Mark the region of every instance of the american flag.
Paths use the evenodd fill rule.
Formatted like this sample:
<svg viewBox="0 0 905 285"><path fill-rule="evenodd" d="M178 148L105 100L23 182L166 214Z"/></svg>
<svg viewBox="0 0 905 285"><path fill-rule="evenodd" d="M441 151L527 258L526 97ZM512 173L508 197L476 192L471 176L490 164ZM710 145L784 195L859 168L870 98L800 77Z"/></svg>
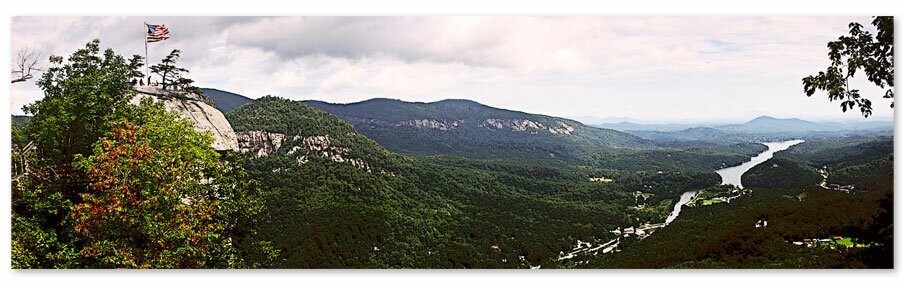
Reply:
<svg viewBox="0 0 905 285"><path fill-rule="evenodd" d="M149 42L156 42L164 40L167 40L170 36L168 29L165 25L152 25L146 23L147 28L146 41Z"/></svg>

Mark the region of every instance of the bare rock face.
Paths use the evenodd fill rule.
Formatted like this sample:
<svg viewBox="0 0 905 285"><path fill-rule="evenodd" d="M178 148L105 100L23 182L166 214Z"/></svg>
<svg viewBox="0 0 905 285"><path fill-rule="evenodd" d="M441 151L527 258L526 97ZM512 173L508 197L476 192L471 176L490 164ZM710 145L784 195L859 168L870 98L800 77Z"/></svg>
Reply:
<svg viewBox="0 0 905 285"><path fill-rule="evenodd" d="M486 119L481 125L486 128L494 127L498 129L510 129L514 131L526 131L530 129L536 130L539 129L547 129L542 123L524 119L521 120L517 119L512 120L498 119Z"/></svg>
<svg viewBox="0 0 905 285"><path fill-rule="evenodd" d="M275 152L285 145L288 147L293 146L285 154L295 156L298 165L305 164L316 158L325 159L337 163L341 163L349 164L357 168L370 173L371 169L370 165L365 161L359 158L350 158L351 149L347 147L332 146L329 135L313 136L302 136L298 135L291 137L291 141L287 135L279 133L272 133L261 131L248 131L237 134L240 153L255 153L256 158L266 157ZM277 173L278 170L271 170ZM388 175L395 175L390 172Z"/></svg>
<svg viewBox="0 0 905 285"><path fill-rule="evenodd" d="M343 119L357 125L364 124L364 125L379 126L406 127L410 127L420 129L434 129L444 131L454 130L464 123L464 120L429 119L416 119L394 122L390 122L377 119L367 118L343 117Z"/></svg>
<svg viewBox="0 0 905 285"><path fill-rule="evenodd" d="M321 136L294 136L292 141L301 143L289 150L288 154L294 154L298 153L303 155L297 157L297 161L300 165L309 162L309 155L316 156L319 154L323 157L327 158L336 163L348 163L355 167L370 173L371 169L370 164L359 158L352 158L346 157L350 154L351 149L347 147L340 147L332 145L328 134Z"/></svg>
<svg viewBox="0 0 905 285"><path fill-rule="evenodd" d="M421 129L422 128L427 128L436 129L444 131L451 130L456 128L465 121L461 120L445 120L421 119L419 120L409 120L396 123L396 126L409 126Z"/></svg>
<svg viewBox="0 0 905 285"><path fill-rule="evenodd" d="M559 126L549 128L550 133L559 134L570 135L574 130L575 129L571 126L563 122L557 122Z"/></svg>
<svg viewBox="0 0 905 285"><path fill-rule="evenodd" d="M175 111L181 114L183 118L190 120L193 124L195 130L203 132L208 131L212 134L215 140L211 147L216 150L221 151L231 150L238 151L239 147L238 141L234 130L221 112L212 106L205 103L199 95L177 91L164 90L156 87L146 86L137 86L133 88L138 94L132 99L131 104L138 105L143 98L151 98L156 101L160 101L164 103L165 108L170 111Z"/></svg>
<svg viewBox="0 0 905 285"><path fill-rule="evenodd" d="M282 145L285 138L285 134L275 133L270 133L262 131L250 131L237 134L238 144L238 150L242 153L255 152L257 157L262 157L267 156L279 149Z"/></svg>
<svg viewBox="0 0 905 285"><path fill-rule="evenodd" d="M514 119L510 120L502 119L487 119L481 123L482 127L490 129L509 129L513 131L523 132L528 131L536 135L538 130L546 130L554 134L570 135L574 130L574 128L563 122L557 121L556 126L547 126L540 122L523 119Z"/></svg>

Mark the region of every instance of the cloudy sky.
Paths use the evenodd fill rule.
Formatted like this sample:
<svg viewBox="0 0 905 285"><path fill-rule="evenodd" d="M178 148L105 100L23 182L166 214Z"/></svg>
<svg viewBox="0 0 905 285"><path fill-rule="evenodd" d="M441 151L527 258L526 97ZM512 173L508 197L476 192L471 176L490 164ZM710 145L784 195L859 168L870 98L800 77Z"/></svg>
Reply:
<svg viewBox="0 0 905 285"><path fill-rule="evenodd" d="M604 17L13 17L11 41L13 51L29 46L46 54L67 55L94 38L123 55L144 54L143 22L168 25L172 39L148 45L152 64L173 49L183 50L183 63L198 86L216 88L255 98L270 94L297 100L319 100L344 103L381 97L423 102L454 98L470 99L495 107L574 118L630 118L644 122L740 122L762 115L820 120L857 120L861 117L853 111L843 115L838 105L821 96L809 98L802 93L801 78L827 68L826 43L846 32L848 23L856 20L869 26L870 17L848 16L826 17ZM22 115L21 106L42 97L42 92L31 82L12 85L10 112ZM892 119L892 111L878 89L860 79L854 84L875 101L875 119Z"/></svg>

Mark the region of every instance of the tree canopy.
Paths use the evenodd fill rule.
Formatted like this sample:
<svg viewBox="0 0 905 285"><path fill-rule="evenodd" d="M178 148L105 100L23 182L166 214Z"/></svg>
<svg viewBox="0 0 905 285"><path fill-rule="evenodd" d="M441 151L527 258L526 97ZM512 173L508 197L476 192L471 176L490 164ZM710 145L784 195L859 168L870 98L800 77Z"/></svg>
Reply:
<svg viewBox="0 0 905 285"><path fill-rule="evenodd" d="M139 72L141 58L135 55L129 62L109 49L99 56L99 41L95 40L75 52L64 62L62 57L51 56L52 66L38 82L46 97L24 108L34 116L25 128L26 135L36 143L35 161L43 176L34 173L14 182L12 202L12 267L17 268L218 268L255 267L275 256L267 243L255 240L255 225L264 205L258 181L248 178L236 153L221 154L210 148L213 138L210 134L195 131L191 122L166 109L161 103L145 97L138 105L129 104L132 96L128 79L143 75ZM257 263L244 262L247 255L255 255Z"/></svg>
<svg viewBox="0 0 905 285"><path fill-rule="evenodd" d="M91 152L91 144L95 142L104 131L115 110L124 108L132 97L130 91L130 78L143 76L139 70L142 65L142 58L137 55L128 60L109 49L100 54L100 40L93 40L83 48L76 51L66 61L60 56L51 56L50 61L52 65L36 83L44 92L44 98L24 107L25 113L34 116L25 129L30 138L34 140L46 165L69 165L76 154L85 154Z"/></svg>
<svg viewBox="0 0 905 285"><path fill-rule="evenodd" d="M112 130L94 144L93 154L87 157L79 156L75 163L79 170L86 172L91 182L86 192L81 194L82 202L71 206L75 232L85 239L86 245L81 251L87 260L100 267L170 268L233 267L241 264L241 257L226 231L254 217L261 209L262 204L256 182L243 176L238 179L227 179L238 174L236 166L220 164L218 153L209 147L214 138L206 134L194 131L190 122L166 111L163 107L146 101L126 114L124 119L112 123Z"/></svg>
<svg viewBox="0 0 905 285"><path fill-rule="evenodd" d="M175 49L162 60L160 64L150 66L150 72L157 74L161 77L161 82L163 89L167 89L169 87L181 86L188 91L193 91L200 94L200 90L196 88L189 88L194 81L184 76L184 74L189 72L186 68L179 67L175 64L180 59L181 50Z"/></svg>
<svg viewBox="0 0 905 285"><path fill-rule="evenodd" d="M855 76L858 70L863 71L869 81L879 87L885 90L884 98L894 99L894 20L892 16L876 16L871 23L877 31L876 37L859 23L853 22L849 24L849 35L840 36L838 40L827 43L829 49L828 56L831 62L830 66L826 70L802 79L806 95L810 97L820 90L827 92L830 101L842 100L841 107L844 112L857 106L866 118L872 114L872 103L869 99L862 97L860 90L851 88L849 84L849 79ZM894 107L892 102L889 107Z"/></svg>

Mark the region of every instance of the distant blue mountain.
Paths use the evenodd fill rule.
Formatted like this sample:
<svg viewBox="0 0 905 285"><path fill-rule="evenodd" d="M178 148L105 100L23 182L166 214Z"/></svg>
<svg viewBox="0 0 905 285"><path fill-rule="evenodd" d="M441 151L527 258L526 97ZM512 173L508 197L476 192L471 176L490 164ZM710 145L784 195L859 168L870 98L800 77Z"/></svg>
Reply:
<svg viewBox="0 0 905 285"><path fill-rule="evenodd" d="M820 124L815 122L807 121L795 118L784 119L780 119L768 116L762 116L742 124L733 124L714 127L717 129L730 132L753 133L795 132L830 131L840 130L840 127L835 124Z"/></svg>
<svg viewBox="0 0 905 285"><path fill-rule="evenodd" d="M646 124L627 121L616 123L610 123L598 124L599 127L632 132L676 132L696 128L710 128L726 132L737 133L796 133L819 132L860 131L891 131L894 123L890 121L871 121L842 123L838 122L816 122L793 118L783 119L767 116L761 116L747 122L739 124L683 124L679 123L661 124Z"/></svg>
<svg viewBox="0 0 905 285"><path fill-rule="evenodd" d="M893 123L881 121L853 122L849 123L827 122L819 123L795 118L781 119L768 116L761 116L745 123L711 126L699 126L680 129L674 129L683 125L678 124L670 125L647 125L631 123L622 123L603 126L624 131L642 138L654 141L724 141L729 142L779 139L854 136L893 135Z"/></svg>
<svg viewBox="0 0 905 285"><path fill-rule="evenodd" d="M741 133L798 133L821 132L857 131L870 130L892 130L893 122L872 121L866 122L848 123L826 122L821 123L803 120L795 118L781 119L768 116L762 116L742 124L733 124L713 127L723 131Z"/></svg>
<svg viewBox="0 0 905 285"><path fill-rule="evenodd" d="M201 88L205 96L213 101L213 106L217 109L224 113L231 111L253 100L249 98L235 93L209 88Z"/></svg>
<svg viewBox="0 0 905 285"><path fill-rule="evenodd" d="M716 126L713 124L683 124L679 123L659 124L646 124L627 121L616 123L609 123L597 124L598 127L612 129L622 131L657 131L664 132L677 131L691 128L708 127Z"/></svg>

